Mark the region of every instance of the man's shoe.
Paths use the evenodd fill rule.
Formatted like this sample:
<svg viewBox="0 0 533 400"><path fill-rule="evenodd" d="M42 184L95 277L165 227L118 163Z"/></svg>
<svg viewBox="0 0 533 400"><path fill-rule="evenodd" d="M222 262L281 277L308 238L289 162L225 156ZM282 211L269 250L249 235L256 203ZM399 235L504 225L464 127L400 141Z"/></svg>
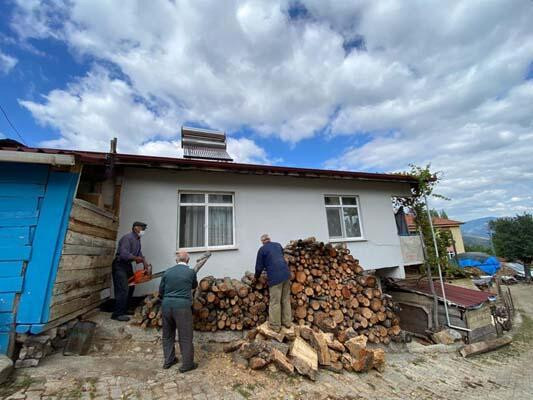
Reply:
<svg viewBox="0 0 533 400"><path fill-rule="evenodd" d="M165 364L163 365L163 369L168 369L172 367L174 365L178 363L178 361L175 357L174 359L171 363L167 364Z"/></svg>
<svg viewBox="0 0 533 400"><path fill-rule="evenodd" d="M183 366L179 368L179 372L181 373L185 373L189 371L191 371L197 368L198 366L198 364L197 363L193 363L191 367L187 368L184 368Z"/></svg>
<svg viewBox="0 0 533 400"><path fill-rule="evenodd" d="M124 322L130 321L130 317L129 317L126 315L121 315L114 317L112 315L111 319L119 321Z"/></svg>

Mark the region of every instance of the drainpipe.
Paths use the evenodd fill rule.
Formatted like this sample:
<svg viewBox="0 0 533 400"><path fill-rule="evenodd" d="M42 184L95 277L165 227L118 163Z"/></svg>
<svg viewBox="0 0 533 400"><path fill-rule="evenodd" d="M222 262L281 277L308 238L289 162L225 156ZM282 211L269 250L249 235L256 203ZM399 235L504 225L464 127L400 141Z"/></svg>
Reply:
<svg viewBox="0 0 533 400"><path fill-rule="evenodd" d="M448 327L455 329L464 331L471 332L471 329L466 328L457 326L451 324L449 314L446 296L445 291L440 262L440 257L437 244L436 237L433 224L431 215L429 209L428 201L426 195L424 195L424 198L432 235L435 251L439 277L444 304L446 317Z"/></svg>

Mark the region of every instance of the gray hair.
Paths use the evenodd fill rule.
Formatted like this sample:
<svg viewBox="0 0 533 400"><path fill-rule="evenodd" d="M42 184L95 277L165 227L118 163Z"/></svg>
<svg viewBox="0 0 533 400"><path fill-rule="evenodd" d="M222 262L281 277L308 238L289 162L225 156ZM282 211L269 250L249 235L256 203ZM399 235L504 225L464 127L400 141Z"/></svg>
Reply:
<svg viewBox="0 0 533 400"><path fill-rule="evenodd" d="M177 252L177 258L178 262L183 262L187 263L188 262L190 258L188 253L185 251L181 250Z"/></svg>
<svg viewBox="0 0 533 400"><path fill-rule="evenodd" d="M262 241L266 241L266 240L270 241L271 239L269 234L263 234L262 236L261 234L260 240Z"/></svg>

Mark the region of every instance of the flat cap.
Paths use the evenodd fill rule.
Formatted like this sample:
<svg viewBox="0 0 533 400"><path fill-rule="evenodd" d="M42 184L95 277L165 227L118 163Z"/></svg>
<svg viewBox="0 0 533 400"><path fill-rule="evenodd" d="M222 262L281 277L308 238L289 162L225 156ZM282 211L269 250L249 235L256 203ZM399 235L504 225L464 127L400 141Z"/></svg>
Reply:
<svg viewBox="0 0 533 400"><path fill-rule="evenodd" d="M132 226L132 228L137 227L135 226L139 226L143 228L144 230L147 226L147 224L142 222L136 221L135 221Z"/></svg>

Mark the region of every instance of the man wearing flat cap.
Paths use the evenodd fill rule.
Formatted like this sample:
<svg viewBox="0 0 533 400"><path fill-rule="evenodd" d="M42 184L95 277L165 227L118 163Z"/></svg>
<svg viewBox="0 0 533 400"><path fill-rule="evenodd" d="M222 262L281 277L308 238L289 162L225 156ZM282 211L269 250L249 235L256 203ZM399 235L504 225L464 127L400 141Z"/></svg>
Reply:
<svg viewBox="0 0 533 400"><path fill-rule="evenodd" d="M134 274L132 262L138 264L142 263L144 268L149 268L141 250L141 238L145 231L147 224L137 221L133 223L131 232L123 236L119 241L117 251L112 266L112 274L114 287L115 305L111 318L120 321L129 321L128 310L128 305L136 286L128 286L128 279Z"/></svg>

